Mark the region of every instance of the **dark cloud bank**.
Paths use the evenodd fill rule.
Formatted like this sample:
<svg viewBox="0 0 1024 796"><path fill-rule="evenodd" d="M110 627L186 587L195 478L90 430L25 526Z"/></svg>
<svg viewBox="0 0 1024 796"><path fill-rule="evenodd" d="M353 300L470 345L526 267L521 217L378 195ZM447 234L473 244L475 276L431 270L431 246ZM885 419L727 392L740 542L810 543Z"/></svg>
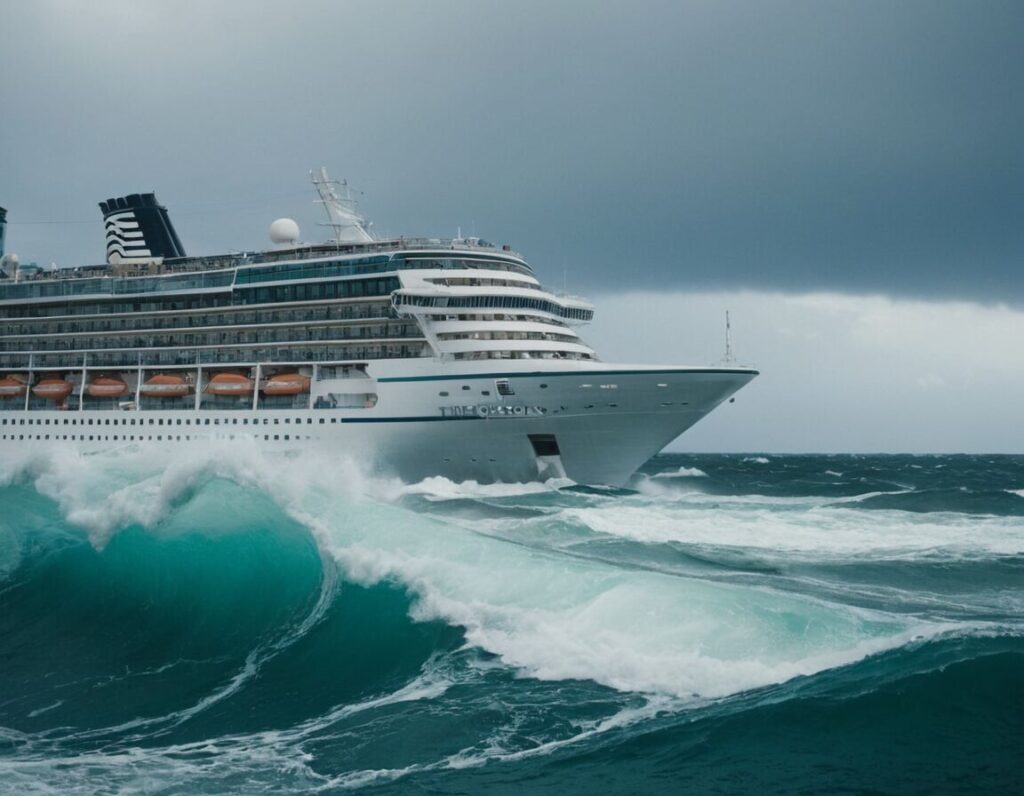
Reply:
<svg viewBox="0 0 1024 796"><path fill-rule="evenodd" d="M548 281L582 291L709 288L828 289L1018 303L1024 300L1024 46L1024 5L1018 2L930 2L627 3L298 3L5 3L0 38L3 122L0 126L0 204L9 207L11 221L95 219L95 224L11 225L8 246L23 256L67 265L102 259L97 201L119 193L156 189L192 253L262 246L270 219L292 214L315 239L316 210L304 190L307 169L323 162L367 191L363 208L384 232L449 235L457 226L524 250Z"/></svg>

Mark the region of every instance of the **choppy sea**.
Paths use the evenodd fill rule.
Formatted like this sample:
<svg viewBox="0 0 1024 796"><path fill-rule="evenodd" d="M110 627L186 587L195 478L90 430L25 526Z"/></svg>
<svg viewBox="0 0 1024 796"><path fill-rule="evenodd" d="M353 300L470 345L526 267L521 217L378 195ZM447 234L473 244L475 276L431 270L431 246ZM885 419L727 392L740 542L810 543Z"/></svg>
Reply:
<svg viewBox="0 0 1024 796"><path fill-rule="evenodd" d="M310 793L539 794L612 793L1024 793L1024 456L897 456L659 455L623 490L584 488L567 482L489 486L432 479L413 485L362 474L358 465L340 458L272 458L244 445L174 453L139 447L89 457L28 452L0 460L0 793Z"/></svg>

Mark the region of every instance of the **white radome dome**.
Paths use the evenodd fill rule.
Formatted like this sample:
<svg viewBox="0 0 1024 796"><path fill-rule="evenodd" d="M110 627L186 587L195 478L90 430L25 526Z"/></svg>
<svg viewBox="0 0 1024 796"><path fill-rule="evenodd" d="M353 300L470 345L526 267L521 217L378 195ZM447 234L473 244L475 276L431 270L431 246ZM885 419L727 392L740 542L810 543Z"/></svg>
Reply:
<svg viewBox="0 0 1024 796"><path fill-rule="evenodd" d="M298 242L300 231L299 226L295 220L288 218L280 218L272 222L269 228L269 234L272 242L276 244L285 244Z"/></svg>

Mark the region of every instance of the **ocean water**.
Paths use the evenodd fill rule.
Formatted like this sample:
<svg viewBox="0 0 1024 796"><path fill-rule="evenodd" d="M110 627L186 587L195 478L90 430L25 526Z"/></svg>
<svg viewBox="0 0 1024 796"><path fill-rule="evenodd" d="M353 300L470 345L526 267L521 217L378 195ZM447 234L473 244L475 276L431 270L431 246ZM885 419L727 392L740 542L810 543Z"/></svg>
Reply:
<svg viewBox="0 0 1024 796"><path fill-rule="evenodd" d="M411 485L367 475L345 458L273 457L236 445L177 453L142 447L85 457L26 451L0 460L0 793L408 793L459 794L723 792L1024 793L1024 456L891 456L661 455L651 461L625 490L593 489L562 482L521 486L458 484L438 478Z"/></svg>

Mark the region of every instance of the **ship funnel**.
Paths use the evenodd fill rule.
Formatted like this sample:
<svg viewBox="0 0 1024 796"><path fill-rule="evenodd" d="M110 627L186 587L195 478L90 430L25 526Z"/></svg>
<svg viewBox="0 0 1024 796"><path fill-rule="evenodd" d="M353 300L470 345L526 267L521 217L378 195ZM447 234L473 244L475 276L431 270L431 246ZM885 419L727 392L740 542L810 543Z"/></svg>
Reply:
<svg viewBox="0 0 1024 796"><path fill-rule="evenodd" d="M142 194L132 194L124 197L111 199L99 203L103 216L107 259L108 263L144 264L165 259L185 256L185 252L164 206L158 204L154 193Z"/></svg>

